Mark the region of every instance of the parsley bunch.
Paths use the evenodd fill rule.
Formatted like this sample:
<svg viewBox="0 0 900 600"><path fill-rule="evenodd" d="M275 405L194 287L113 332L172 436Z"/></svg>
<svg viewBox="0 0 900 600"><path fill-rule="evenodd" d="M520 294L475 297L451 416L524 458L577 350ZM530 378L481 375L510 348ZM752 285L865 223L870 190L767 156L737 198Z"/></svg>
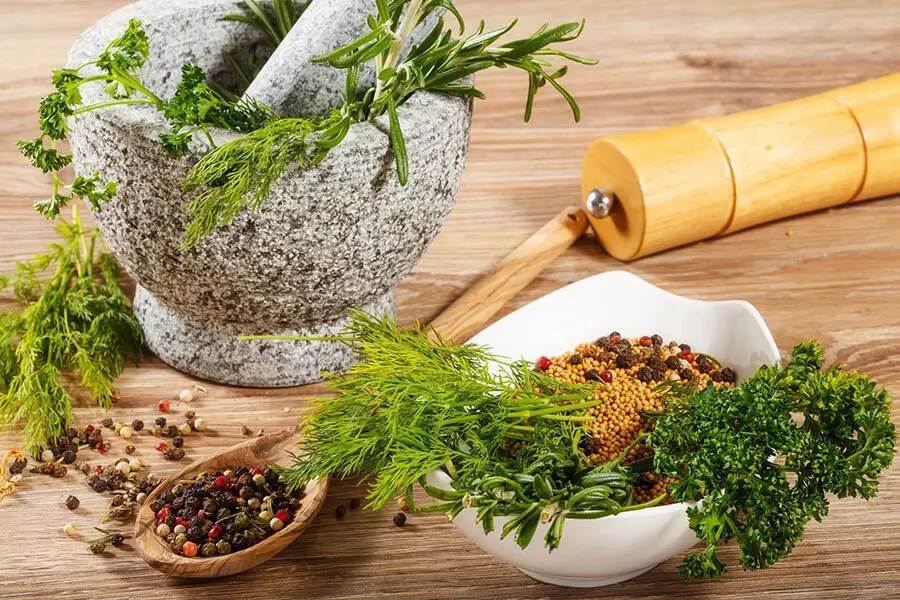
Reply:
<svg viewBox="0 0 900 600"><path fill-rule="evenodd" d="M796 346L786 367L767 366L734 389L683 390L675 395L646 442L653 451L657 471L681 480L670 488L674 500L701 502L689 510L690 525L707 545L703 550L687 556L679 571L687 577L715 577L727 568L716 553L720 546L733 540L740 546L740 564L748 570L768 567L789 554L802 537L808 521L824 519L830 505L826 496L873 498L878 492L878 476L893 462L896 429L890 419L891 398L865 376L833 367L822 372L823 355L814 341Z"/></svg>
<svg viewBox="0 0 900 600"><path fill-rule="evenodd" d="M64 381L71 375L76 375L81 386L103 407L109 407L116 395L113 383L130 359L137 361L141 353L142 331L132 312L131 303L120 288L118 267L111 255L96 249L98 231L84 228L74 209L73 223L61 220L56 229L62 240L50 246L48 252L18 265L16 277L0 279L0 289L10 285L20 308L0 314L0 425L23 424L25 445L33 452L62 436L72 420L72 397Z"/></svg>
<svg viewBox="0 0 900 600"><path fill-rule="evenodd" d="M230 101L208 84L203 70L193 64L182 67L182 78L172 99L164 100L142 84L139 72L146 62L150 50L147 36L139 21L131 19L125 31L111 42L97 59L74 68L64 68L54 71L52 79L55 91L42 99L39 109L40 134L36 139L18 142L17 147L34 166L52 177L53 191L49 199L35 202L35 209L52 220L72 199L79 198L98 210L102 202L111 200L117 192L118 181L102 182L98 174L76 177L70 184L63 181L60 171L71 164L72 155L61 151L58 145L68 137L69 119L91 111L129 104L149 105L162 113L170 127L170 132L162 135L161 143L164 149L174 157L183 156L194 133L203 133L211 147L216 147L210 132L215 127L239 131L250 131L257 128L274 116L273 112L251 101ZM109 100L87 105L83 103L81 87L92 82L102 82Z"/></svg>

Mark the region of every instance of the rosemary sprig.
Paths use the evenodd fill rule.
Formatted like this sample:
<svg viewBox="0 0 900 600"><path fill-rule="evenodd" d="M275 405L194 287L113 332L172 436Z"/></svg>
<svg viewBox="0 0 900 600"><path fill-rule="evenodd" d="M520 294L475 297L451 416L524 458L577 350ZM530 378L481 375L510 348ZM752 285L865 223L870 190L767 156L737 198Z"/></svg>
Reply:
<svg viewBox="0 0 900 600"><path fill-rule="evenodd" d="M118 268L111 255L99 251L96 246L97 231L84 228L74 209L72 223L61 220L56 229L62 239L60 243L52 244L46 253L18 265L18 272L12 283L15 298L22 304L22 309L0 314L0 426L22 423L25 444L32 452L63 435L72 418L72 397L62 381L64 374L75 373L79 378L81 386L93 396L101 407L109 407L116 395L113 384L129 359L138 360L141 350L142 332L132 312L130 302L119 287ZM47 270L53 273L47 281L40 278Z"/></svg>

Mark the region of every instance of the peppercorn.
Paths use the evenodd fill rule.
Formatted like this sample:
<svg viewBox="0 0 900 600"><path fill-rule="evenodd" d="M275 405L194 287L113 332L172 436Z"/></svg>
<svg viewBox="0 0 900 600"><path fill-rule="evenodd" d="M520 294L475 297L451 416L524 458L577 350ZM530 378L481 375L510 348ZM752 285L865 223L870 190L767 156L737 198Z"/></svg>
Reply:
<svg viewBox="0 0 900 600"><path fill-rule="evenodd" d="M105 417L101 422L101 425L106 428L111 429L113 426L113 419L109 417Z"/></svg>
<svg viewBox="0 0 900 600"><path fill-rule="evenodd" d="M182 448L174 447L168 449L164 451L164 458L175 461L180 460L185 456L185 452Z"/></svg>
<svg viewBox="0 0 900 600"><path fill-rule="evenodd" d="M241 429L240 430L242 435L246 436L250 435L251 431L246 425L241 425Z"/></svg>
<svg viewBox="0 0 900 600"><path fill-rule="evenodd" d="M359 508L361 502L359 497L355 497L350 500L350 505L351 509L355 510Z"/></svg>
<svg viewBox="0 0 900 600"><path fill-rule="evenodd" d="M26 467L28 462L26 458L17 458L9 467L9 471L10 475L17 475L22 473Z"/></svg>
<svg viewBox="0 0 900 600"><path fill-rule="evenodd" d="M168 412L170 409L170 404L169 400L165 399L163 399L158 402L157 407L160 412Z"/></svg>
<svg viewBox="0 0 900 600"><path fill-rule="evenodd" d="M177 426L173 425L169 425L166 431L166 436L171 438L175 437L179 434L179 430Z"/></svg>
<svg viewBox="0 0 900 600"><path fill-rule="evenodd" d="M166 425L166 418L161 416L156 418L154 422L156 426L161 427L165 427Z"/></svg>
<svg viewBox="0 0 900 600"><path fill-rule="evenodd" d="M682 381L690 382L694 380L694 374L689 368L684 368L679 371L679 376Z"/></svg>
<svg viewBox="0 0 900 600"><path fill-rule="evenodd" d="M195 418L196 414L194 410L189 410L185 412L185 415L186 419L190 420Z"/></svg>
<svg viewBox="0 0 900 600"><path fill-rule="evenodd" d="M179 436L177 436L172 439L172 445L177 448L179 448L183 447L184 441L183 437Z"/></svg>
<svg viewBox="0 0 900 600"><path fill-rule="evenodd" d="M210 557L215 556L217 552L216 545L210 542L205 544L201 547L200 554L204 557Z"/></svg>
<svg viewBox="0 0 900 600"><path fill-rule="evenodd" d="M74 463L77 457L75 452L70 450L66 450L62 455L62 459L64 463L69 464Z"/></svg>
<svg viewBox="0 0 900 600"><path fill-rule="evenodd" d="M672 355L667 358L665 362L666 367L673 370L679 370L681 364L680 359L676 356Z"/></svg>
<svg viewBox="0 0 900 600"><path fill-rule="evenodd" d="M242 550L246 548L250 545L249 541L243 533L236 533L233 537L232 543L232 547L237 550Z"/></svg>
<svg viewBox="0 0 900 600"><path fill-rule="evenodd" d="M189 541L184 543L183 548L182 546L184 556L189 557L195 557L198 552L198 548L197 544L191 541Z"/></svg>
<svg viewBox="0 0 900 600"><path fill-rule="evenodd" d="M650 338L652 345L657 347L662 346L663 342L663 338L657 334L653 334Z"/></svg>
<svg viewBox="0 0 900 600"><path fill-rule="evenodd" d="M133 431L138 432L144 429L144 422L141 420L136 419L132 422L131 427Z"/></svg>
<svg viewBox="0 0 900 600"><path fill-rule="evenodd" d="M398 512L393 516L392 520L395 526L400 527L404 527L407 521L407 515L402 512Z"/></svg>
<svg viewBox="0 0 900 600"><path fill-rule="evenodd" d="M678 346L681 351L686 352L691 352L691 346L687 344L681 344Z"/></svg>
<svg viewBox="0 0 900 600"><path fill-rule="evenodd" d="M630 348L624 348L617 354L616 359L616 366L621 369L626 369L631 367L635 360L635 356L633 352Z"/></svg>
<svg viewBox="0 0 900 600"><path fill-rule="evenodd" d="M123 495L119 493L113 495L110 501L111 506L120 506L124 503L125 499Z"/></svg>
<svg viewBox="0 0 900 600"><path fill-rule="evenodd" d="M345 506L342 504L336 508L335 513L336 518L341 519L345 516L346 510Z"/></svg>
<svg viewBox="0 0 900 600"><path fill-rule="evenodd" d="M240 488L239 493L240 498L245 499L245 500L252 496L253 492L252 488L248 485L244 485L244 486Z"/></svg>
<svg viewBox="0 0 900 600"><path fill-rule="evenodd" d="M656 355L650 355L645 361L646 366L656 372L664 372L666 369L666 365L660 357Z"/></svg>
<svg viewBox="0 0 900 600"><path fill-rule="evenodd" d="M545 371L552 365L552 361L546 356L541 356L536 362L536 369L541 371Z"/></svg>
<svg viewBox="0 0 900 600"><path fill-rule="evenodd" d="M229 554L231 551L231 544L224 540L219 540L215 546L218 554L223 555Z"/></svg>
<svg viewBox="0 0 900 600"><path fill-rule="evenodd" d="M65 502L66 507L70 510L74 510L78 508L80 504L80 500L74 495L69 495Z"/></svg>
<svg viewBox="0 0 900 600"><path fill-rule="evenodd" d="M577 365L581 365L584 361L582 356L578 353L574 353L569 359L569 364L577 366Z"/></svg>
<svg viewBox="0 0 900 600"><path fill-rule="evenodd" d="M106 549L106 544L103 542L98 542L91 544L90 549L92 553L97 554L102 554Z"/></svg>
<svg viewBox="0 0 900 600"><path fill-rule="evenodd" d="M67 473L67 468L62 465L55 465L50 473L51 476L55 478L60 478L64 477Z"/></svg>
<svg viewBox="0 0 900 600"><path fill-rule="evenodd" d="M737 373L733 369L725 367L727 368L722 369L721 373L722 381L729 383L736 383L737 379Z"/></svg>

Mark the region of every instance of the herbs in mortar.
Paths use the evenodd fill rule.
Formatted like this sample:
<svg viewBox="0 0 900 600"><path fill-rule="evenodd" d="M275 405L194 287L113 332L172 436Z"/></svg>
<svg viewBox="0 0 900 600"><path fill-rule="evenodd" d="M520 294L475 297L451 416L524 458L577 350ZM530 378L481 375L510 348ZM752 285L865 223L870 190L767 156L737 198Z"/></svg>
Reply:
<svg viewBox="0 0 900 600"><path fill-rule="evenodd" d="M346 71L346 90L342 105L329 115L285 118L249 99L237 100L207 82L205 72L195 65L183 65L180 85L172 98L164 100L141 83L140 72L149 55L149 41L138 20L131 20L125 32L111 43L97 59L73 69L59 69L52 74L56 91L43 99L39 108L41 135L35 140L19 142L19 148L34 166L51 175L55 188L50 199L35 204L36 210L53 219L68 202L78 197L96 208L116 195L117 182L100 182L98 174L78 177L66 184L59 172L73 159L58 148L69 132L67 120L80 114L126 104L144 104L155 108L166 118L171 130L160 138L163 148L174 157L184 156L194 138L207 144L208 153L195 165L184 182L185 189L199 191L186 208L193 215L181 248L193 247L215 228L230 223L240 211L257 209L289 165L307 168L323 161L330 151L344 141L352 125L385 116L399 182L406 184L409 177L408 161L398 108L416 92L437 92L484 99L484 94L469 81L475 73L494 67L519 69L529 75L525 119L530 119L537 90L548 85L556 90L570 106L576 121L580 119L579 105L560 82L568 67L554 69L548 58L592 65L596 62L552 47L576 39L583 30L584 22L542 27L526 38L499 43L514 27L515 21L500 29L486 30L483 22L464 38L465 25L452 0L376 0L377 13L369 17L370 32L317 60ZM297 18L286 2L273 3L275 26L257 2L248 1L249 15L228 15L227 19L241 21L266 32L273 43L283 38L285 28ZM447 10L459 22L460 36L453 35L441 19L427 37L401 59L401 50L412 31L434 11ZM80 87L101 82L110 100L84 106ZM375 61L377 80L376 86L361 90L358 76L363 65ZM236 140L217 147L213 134L216 128L248 133Z"/></svg>

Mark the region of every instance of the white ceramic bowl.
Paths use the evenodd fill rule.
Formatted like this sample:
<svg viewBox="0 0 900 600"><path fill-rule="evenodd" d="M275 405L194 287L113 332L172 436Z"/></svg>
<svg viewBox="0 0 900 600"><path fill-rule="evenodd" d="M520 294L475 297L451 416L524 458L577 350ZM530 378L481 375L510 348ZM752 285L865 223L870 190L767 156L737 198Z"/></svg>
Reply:
<svg viewBox="0 0 900 600"><path fill-rule="evenodd" d="M488 346L497 354L512 359L535 360L542 355L555 356L617 329L625 337L659 334L666 340L689 344L696 351L709 354L745 378L762 365L779 362L779 351L762 317L752 305L742 301L705 302L680 297L660 289L627 272L613 271L590 277L552 293L516 311L480 333L471 342ZM501 541L499 533L507 518L497 520L494 533L486 535L476 522L474 509L465 509L453 522L465 535L493 556L508 562L539 581L569 587L593 587L613 584L638 576L698 542L693 531L689 529L685 503L654 507L595 520L567 521L559 548L550 553L542 542L548 526L542 523L528 548L520 549L511 535ZM447 489L450 480L442 471L429 474L430 483Z"/></svg>

